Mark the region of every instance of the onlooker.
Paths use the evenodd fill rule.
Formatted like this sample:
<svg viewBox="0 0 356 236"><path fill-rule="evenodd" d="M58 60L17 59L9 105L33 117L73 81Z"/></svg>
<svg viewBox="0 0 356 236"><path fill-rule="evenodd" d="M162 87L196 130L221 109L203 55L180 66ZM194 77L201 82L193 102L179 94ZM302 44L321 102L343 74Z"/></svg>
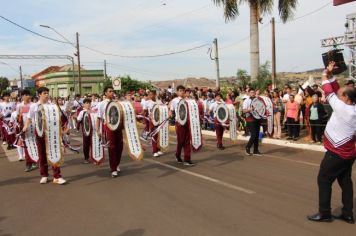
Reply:
<svg viewBox="0 0 356 236"><path fill-rule="evenodd" d="M324 120L327 114L322 104L319 103L319 98L317 94L314 94L312 98L313 99L313 103L310 107L310 120L311 130L312 142L316 142L321 145L322 139L322 134L323 130Z"/></svg>
<svg viewBox="0 0 356 236"><path fill-rule="evenodd" d="M272 100L273 104L274 122L274 132L273 137L276 138L280 139L281 137L281 114L283 110L283 105L282 100L279 96L278 90L277 90L273 92L273 98Z"/></svg>
<svg viewBox="0 0 356 236"><path fill-rule="evenodd" d="M286 139L290 140L293 139L295 142L297 139L297 130L299 109L299 105L298 103L294 101L294 95L292 94L289 95L289 100L286 105L286 110L285 114L284 121L287 122L288 130L288 138Z"/></svg>

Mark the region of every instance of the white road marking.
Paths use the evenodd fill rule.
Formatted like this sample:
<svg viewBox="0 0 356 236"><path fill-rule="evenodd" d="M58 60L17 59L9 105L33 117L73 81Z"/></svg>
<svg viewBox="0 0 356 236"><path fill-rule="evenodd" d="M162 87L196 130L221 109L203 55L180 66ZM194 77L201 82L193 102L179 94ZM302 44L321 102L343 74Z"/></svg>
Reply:
<svg viewBox="0 0 356 236"><path fill-rule="evenodd" d="M216 184L230 189L242 192L248 194L254 194L257 192L248 189L231 184L217 179L200 174L190 171L183 169L178 168L161 162L150 159L144 159L144 161L160 165L173 170L177 171L202 179Z"/></svg>

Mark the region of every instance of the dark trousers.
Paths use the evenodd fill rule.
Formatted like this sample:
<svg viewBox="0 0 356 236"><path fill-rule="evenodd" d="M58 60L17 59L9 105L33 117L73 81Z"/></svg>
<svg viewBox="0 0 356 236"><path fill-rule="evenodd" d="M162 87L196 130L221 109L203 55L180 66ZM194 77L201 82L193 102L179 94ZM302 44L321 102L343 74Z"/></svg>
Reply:
<svg viewBox="0 0 356 236"><path fill-rule="evenodd" d="M157 134L153 136L151 141L152 143L152 148L153 154L158 152L160 151L158 143L159 143L159 133L157 133ZM151 121L149 122L150 128L150 132L152 132L155 128L155 127Z"/></svg>
<svg viewBox="0 0 356 236"><path fill-rule="evenodd" d="M184 148L184 159L185 161L189 161L191 158L191 149L190 136L190 132L188 124L187 124L183 126L176 122L175 128L176 126L177 142L176 157L180 157L182 149Z"/></svg>
<svg viewBox="0 0 356 236"><path fill-rule="evenodd" d="M220 123L220 121L219 123L215 117L214 122L215 128L217 140L217 147L221 147L223 146L222 141L223 138L224 128Z"/></svg>
<svg viewBox="0 0 356 236"><path fill-rule="evenodd" d="M36 141L38 150L39 162L38 160L39 165L40 173L42 177L47 177L49 176L48 171L48 165L46 153L46 148L45 139L44 137L40 138L41 137L36 137ZM56 178L60 178L61 176L61 174L60 167L56 167L52 166L53 173L53 177Z"/></svg>
<svg viewBox="0 0 356 236"><path fill-rule="evenodd" d="M319 172L318 176L319 198L319 212L323 214L331 214L331 203L332 185L336 178L338 183L342 190L342 202L343 204L342 213L347 216L353 216L353 185L351 177L352 171L352 166L354 162L354 159L348 160L343 159L334 153L327 151L321 163Z"/></svg>
<svg viewBox="0 0 356 236"><path fill-rule="evenodd" d="M254 152L256 152L258 151L259 141L259 134L261 122L261 120L256 120L248 122L247 121L247 126L250 131L250 138L246 146L246 149L249 150L250 150L253 144L254 147Z"/></svg>
<svg viewBox="0 0 356 236"><path fill-rule="evenodd" d="M84 158L85 160L89 160L90 155L91 139L91 135L87 136L86 137L83 133L83 148Z"/></svg>
<svg viewBox="0 0 356 236"><path fill-rule="evenodd" d="M322 141L322 133L323 131L322 120L318 119L319 120L310 120L311 130L312 139L315 141L320 142Z"/></svg>
<svg viewBox="0 0 356 236"><path fill-rule="evenodd" d="M287 119L288 135L291 138L296 138L297 136L298 129L297 125L298 125L294 118L292 118L288 117Z"/></svg>
<svg viewBox="0 0 356 236"><path fill-rule="evenodd" d="M115 131L112 131L107 128L106 129L107 140L110 142L109 145L108 151L109 157L109 163L111 172L117 171L117 167L119 166L121 159L123 148L123 137L122 130L123 129L119 128Z"/></svg>

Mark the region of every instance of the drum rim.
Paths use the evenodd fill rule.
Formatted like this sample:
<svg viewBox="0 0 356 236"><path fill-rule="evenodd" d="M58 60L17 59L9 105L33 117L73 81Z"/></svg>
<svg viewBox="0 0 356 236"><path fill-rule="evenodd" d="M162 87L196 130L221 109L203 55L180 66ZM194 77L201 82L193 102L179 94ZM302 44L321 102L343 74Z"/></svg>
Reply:
<svg viewBox="0 0 356 236"><path fill-rule="evenodd" d="M216 116L219 122L221 123L225 123L229 118L229 112L227 107L226 104L222 103L219 103L216 109L217 112L220 108L223 108L226 112L226 117L223 119L221 119L217 116ZM215 113L218 114L218 113L219 112Z"/></svg>
<svg viewBox="0 0 356 236"><path fill-rule="evenodd" d="M36 112L35 119L36 119L36 123L35 127L36 129L36 133L39 137L43 137L44 135L44 116L45 116L44 112L44 108L42 104L41 103L38 107L38 108ZM40 113L42 114L42 127L43 128L39 129L37 114Z"/></svg>
<svg viewBox="0 0 356 236"><path fill-rule="evenodd" d="M105 117L106 125L110 130L114 131L118 129L120 125L121 121L121 115L120 111L121 112L119 104L113 101L110 101L107 105L105 111ZM117 108L118 112L118 123L114 126L107 122L109 120L108 113L109 109L113 106L115 106Z"/></svg>
<svg viewBox="0 0 356 236"><path fill-rule="evenodd" d="M188 119L188 106L185 100L183 99L181 99L178 104L177 107L177 113L179 114L176 114L176 119L180 125L185 125L187 123ZM179 112L179 107L182 106L182 103L185 107L186 111L186 115L184 119L182 120L180 119Z"/></svg>
<svg viewBox="0 0 356 236"><path fill-rule="evenodd" d="M88 136L90 135L91 131L91 124L89 114L88 112L84 112L83 117L83 130L85 135ZM88 125L90 126L88 126L89 130L86 130L85 127L85 120L87 116L88 121Z"/></svg>
<svg viewBox="0 0 356 236"><path fill-rule="evenodd" d="M159 105L157 104L155 104L152 109L151 114L151 118L150 116L153 125L156 126L159 124L159 118L157 122L155 119L153 118L155 118L154 114L157 109L159 113L160 112Z"/></svg>

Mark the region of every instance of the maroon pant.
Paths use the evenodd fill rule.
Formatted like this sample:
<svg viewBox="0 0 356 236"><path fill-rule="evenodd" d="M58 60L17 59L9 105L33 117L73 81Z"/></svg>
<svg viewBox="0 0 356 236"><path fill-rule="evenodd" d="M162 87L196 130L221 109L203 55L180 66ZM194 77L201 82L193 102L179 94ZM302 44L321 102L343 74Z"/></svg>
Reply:
<svg viewBox="0 0 356 236"><path fill-rule="evenodd" d="M85 160L89 160L90 155L91 139L91 135L87 136L86 137L83 133L83 148L84 158Z"/></svg>
<svg viewBox="0 0 356 236"><path fill-rule="evenodd" d="M158 133L152 137L152 146L153 154L158 152L159 151L160 151L158 143L159 141L159 133ZM155 127L151 121L150 120L149 126L150 124L150 129L151 133L153 131Z"/></svg>
<svg viewBox="0 0 356 236"><path fill-rule="evenodd" d="M31 159L29 154L27 148L22 149L24 150L24 153L26 162L26 166L33 166L31 165L36 163Z"/></svg>
<svg viewBox="0 0 356 236"><path fill-rule="evenodd" d="M106 129L107 140L110 142L109 145L108 151L109 157L109 163L111 171L111 172L116 171L117 171L117 167L119 166L121 159L123 148L123 137L122 130L123 129L119 128L115 131L112 131L107 128Z"/></svg>
<svg viewBox="0 0 356 236"><path fill-rule="evenodd" d="M216 118L214 119L214 123L217 139L217 147L221 147L223 146L222 141L223 138L224 128L221 124L222 123L218 122Z"/></svg>
<svg viewBox="0 0 356 236"><path fill-rule="evenodd" d="M40 173L42 177L47 177L49 176L48 171L48 164L46 154L46 148L45 139L44 137L40 138L41 137L36 137L36 141L38 150L39 160L39 165ZM56 178L61 178L60 167L56 167L52 166L53 173L53 177Z"/></svg>
<svg viewBox="0 0 356 236"><path fill-rule="evenodd" d="M184 148L184 159L185 161L189 161L191 158L191 152L190 133L189 128L188 124L187 124L183 126L176 122L175 129L176 127L177 140L178 142L176 152L176 157L180 157L181 155L182 148Z"/></svg>
<svg viewBox="0 0 356 236"><path fill-rule="evenodd" d="M9 145L13 145L16 139L16 134L15 133L11 134L7 134L7 132L5 136L6 136L6 140L8 144Z"/></svg>

